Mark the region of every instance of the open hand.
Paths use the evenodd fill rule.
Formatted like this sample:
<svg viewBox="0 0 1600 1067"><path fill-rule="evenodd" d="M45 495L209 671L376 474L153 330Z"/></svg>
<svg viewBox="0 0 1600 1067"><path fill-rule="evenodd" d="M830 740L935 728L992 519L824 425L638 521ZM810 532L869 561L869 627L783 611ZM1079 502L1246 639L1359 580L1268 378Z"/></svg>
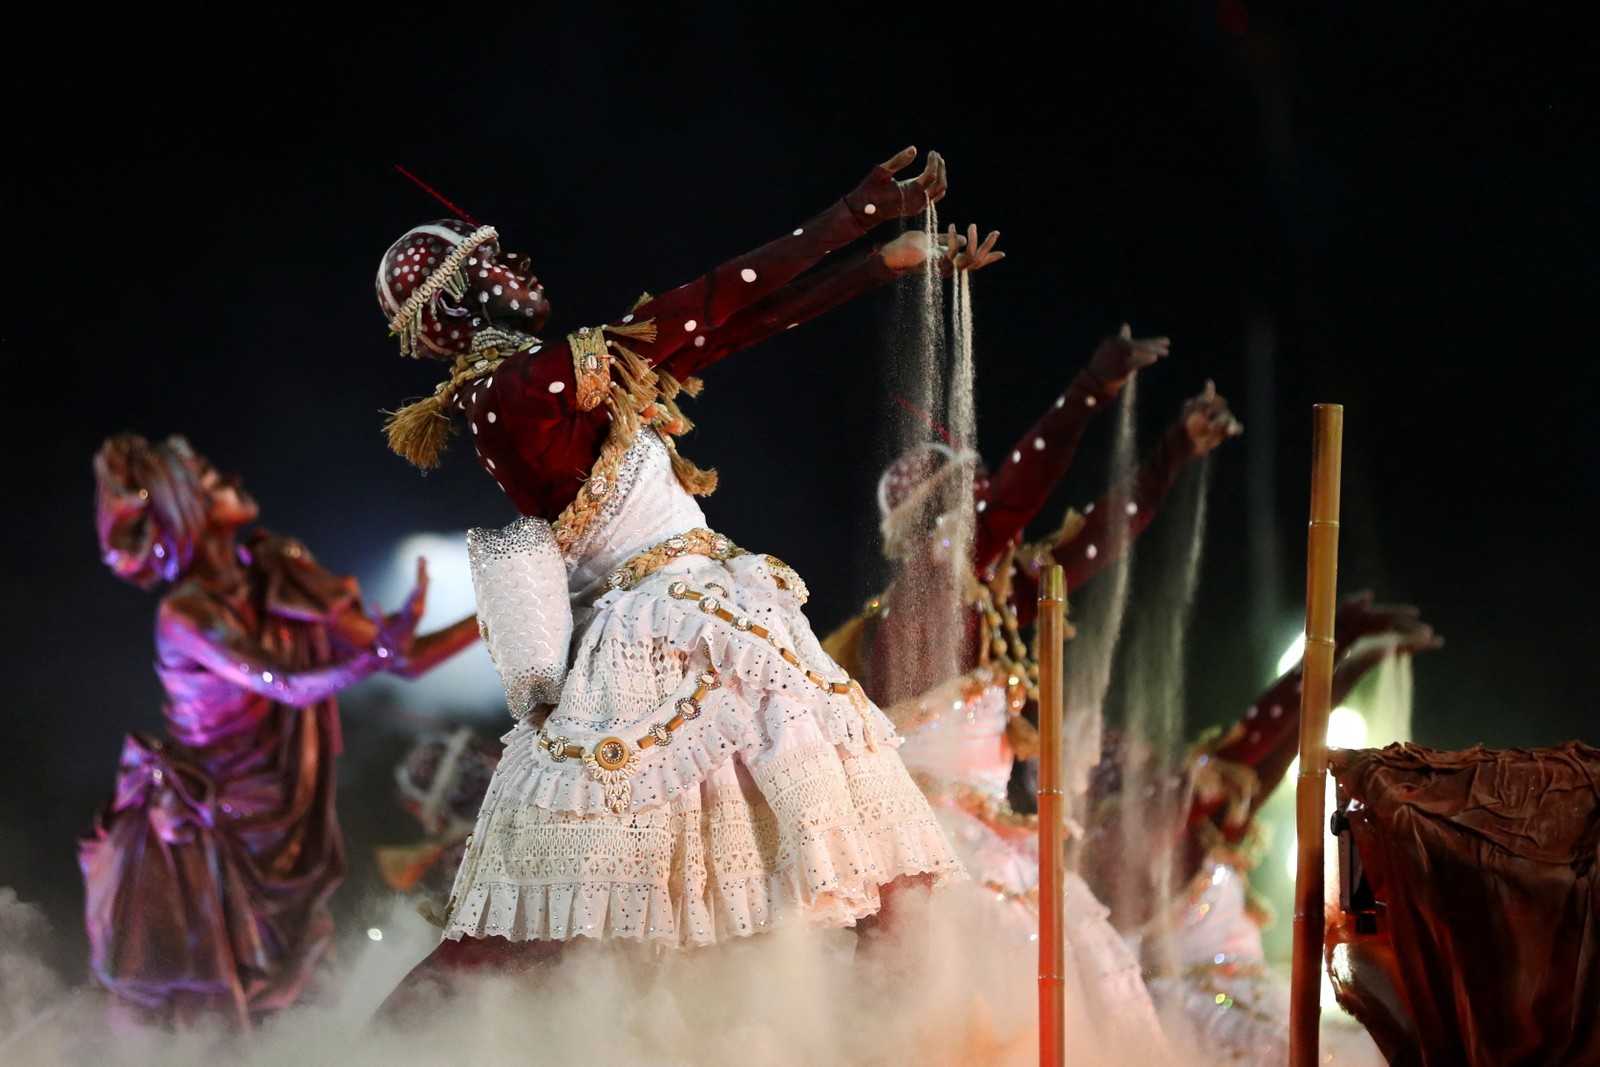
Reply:
<svg viewBox="0 0 1600 1067"><path fill-rule="evenodd" d="M957 270L975 270L1004 258L1004 253L994 250L999 234L993 230L980 244L977 240L977 226L969 226L967 236L960 235L953 224L947 233L931 240L925 230L909 229L881 248L880 254L887 265L898 274L909 273L923 267L932 257L937 256L936 264L942 276L948 276Z"/></svg>
<svg viewBox="0 0 1600 1067"><path fill-rule="evenodd" d="M1197 456L1203 456L1225 440L1242 434L1243 426L1228 408L1226 400L1217 393L1213 382L1208 380L1203 391L1184 403L1181 414L1181 422Z"/></svg>
<svg viewBox="0 0 1600 1067"><path fill-rule="evenodd" d="M1128 324L1123 324L1117 335L1105 339L1096 350L1091 360L1090 370L1094 377L1107 386L1118 387L1137 372L1169 354L1171 341L1166 337L1135 339Z"/></svg>
<svg viewBox="0 0 1600 1067"><path fill-rule="evenodd" d="M1348 647L1361 638L1377 637L1391 643L1397 652L1416 652L1443 647L1443 638L1435 634L1431 625L1421 621L1419 608L1409 605L1380 605L1374 603L1374 595L1369 589L1344 597L1338 604L1335 615L1335 640L1341 647Z"/></svg>
<svg viewBox="0 0 1600 1067"><path fill-rule="evenodd" d="M893 175L911 164L916 159L917 149L911 145L876 167L845 200L856 213L872 216L873 221L903 218L919 213L929 204L938 202L947 192L946 166L939 152L930 152L922 172L913 178L898 181Z"/></svg>
<svg viewBox="0 0 1600 1067"><path fill-rule="evenodd" d="M980 245L978 238L978 229L975 224L969 224L967 234L959 236L953 223L943 241L945 258L949 260L953 271L973 271L1004 258L1005 253L993 250L999 236L999 231L991 231Z"/></svg>
<svg viewBox="0 0 1600 1067"><path fill-rule="evenodd" d="M405 669L421 618L425 610L429 579L425 557L419 557L417 563L417 577L415 585L398 611L381 619L379 623L378 655L386 661L386 669L401 670Z"/></svg>

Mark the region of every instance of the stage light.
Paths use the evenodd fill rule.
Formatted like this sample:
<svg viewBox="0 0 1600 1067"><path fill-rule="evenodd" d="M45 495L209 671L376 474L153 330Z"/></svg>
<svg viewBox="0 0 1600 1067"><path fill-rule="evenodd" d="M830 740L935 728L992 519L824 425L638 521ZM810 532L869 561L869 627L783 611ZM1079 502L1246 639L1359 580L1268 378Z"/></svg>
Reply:
<svg viewBox="0 0 1600 1067"><path fill-rule="evenodd" d="M381 941L383 937L382 929L375 927L367 929L367 935L370 940L375 941Z"/></svg>
<svg viewBox="0 0 1600 1067"><path fill-rule="evenodd" d="M1368 737L1368 726L1365 717L1358 711L1349 707L1341 706L1330 711L1326 735L1328 748L1354 749L1364 747Z"/></svg>
<svg viewBox="0 0 1600 1067"><path fill-rule="evenodd" d="M1305 636L1302 631L1294 640L1277 662L1277 673L1281 675L1287 672L1299 662L1303 656L1305 641Z"/></svg>

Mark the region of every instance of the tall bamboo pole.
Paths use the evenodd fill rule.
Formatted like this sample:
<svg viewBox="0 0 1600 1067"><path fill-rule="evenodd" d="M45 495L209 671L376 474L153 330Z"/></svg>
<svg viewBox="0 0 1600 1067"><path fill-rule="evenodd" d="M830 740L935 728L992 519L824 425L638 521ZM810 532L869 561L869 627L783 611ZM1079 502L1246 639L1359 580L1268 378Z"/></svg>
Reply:
<svg viewBox="0 0 1600 1067"><path fill-rule="evenodd" d="M1300 766L1296 787L1297 866L1292 957L1289 1050L1290 1067L1313 1067L1319 1060L1321 975L1325 930L1324 897L1324 833L1327 745L1326 739L1334 661L1343 405L1317 404L1314 413L1310 520L1308 530L1306 636L1303 658L1299 752Z"/></svg>
<svg viewBox="0 0 1600 1067"><path fill-rule="evenodd" d="M1065 996L1064 883L1066 873L1062 736L1064 711L1063 650L1065 606L1064 569L1059 564L1048 567L1040 587L1037 618L1039 651L1039 782L1037 796L1040 871L1039 882L1040 917L1038 942L1039 1044L1041 1067L1064 1067Z"/></svg>

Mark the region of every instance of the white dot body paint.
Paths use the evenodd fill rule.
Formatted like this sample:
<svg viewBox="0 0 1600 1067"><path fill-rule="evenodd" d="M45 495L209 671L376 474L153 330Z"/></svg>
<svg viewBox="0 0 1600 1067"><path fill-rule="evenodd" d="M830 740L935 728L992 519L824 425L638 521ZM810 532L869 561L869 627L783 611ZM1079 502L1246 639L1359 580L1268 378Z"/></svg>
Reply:
<svg viewBox="0 0 1600 1067"><path fill-rule="evenodd" d="M683 329L687 332L692 332L698 325L697 320L689 319L683 325Z"/></svg>
<svg viewBox="0 0 1600 1067"><path fill-rule="evenodd" d="M551 382L548 387L548 391L554 394L558 394L564 391L565 387L565 383L559 380Z"/></svg>
<svg viewBox="0 0 1600 1067"><path fill-rule="evenodd" d="M1046 445L1046 440L1042 437L1035 437L1032 443L1032 447L1037 451L1041 451L1045 449Z"/></svg>
<svg viewBox="0 0 1600 1067"><path fill-rule="evenodd" d="M1098 553L1098 548L1095 544L1091 543L1086 548L1085 553L1088 559L1093 559L1097 557Z"/></svg>
<svg viewBox="0 0 1600 1067"><path fill-rule="evenodd" d="M754 283L757 279L757 274L753 269L746 267L741 272L741 278L747 283Z"/></svg>
<svg viewBox="0 0 1600 1067"><path fill-rule="evenodd" d="M1097 403L1096 398L1092 396L1087 396L1085 399L1085 405L1088 407L1094 407Z"/></svg>
<svg viewBox="0 0 1600 1067"><path fill-rule="evenodd" d="M1014 450L1011 456L1012 462L1019 462L1021 458L1021 454L1020 450Z"/></svg>

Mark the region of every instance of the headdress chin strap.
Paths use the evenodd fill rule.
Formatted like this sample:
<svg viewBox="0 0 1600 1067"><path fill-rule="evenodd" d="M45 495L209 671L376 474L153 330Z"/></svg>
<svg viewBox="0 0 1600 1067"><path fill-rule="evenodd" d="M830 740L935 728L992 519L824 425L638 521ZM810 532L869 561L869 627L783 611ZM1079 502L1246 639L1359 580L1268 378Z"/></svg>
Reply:
<svg viewBox="0 0 1600 1067"><path fill-rule="evenodd" d="M465 260L474 250L487 241L499 237L493 226L481 226L465 237L460 244L447 255L433 272L410 294L389 323L391 334L399 337L403 354L416 358L420 355L418 348L423 330L423 312L442 289L458 300L465 295L468 285L466 274L461 268Z"/></svg>

